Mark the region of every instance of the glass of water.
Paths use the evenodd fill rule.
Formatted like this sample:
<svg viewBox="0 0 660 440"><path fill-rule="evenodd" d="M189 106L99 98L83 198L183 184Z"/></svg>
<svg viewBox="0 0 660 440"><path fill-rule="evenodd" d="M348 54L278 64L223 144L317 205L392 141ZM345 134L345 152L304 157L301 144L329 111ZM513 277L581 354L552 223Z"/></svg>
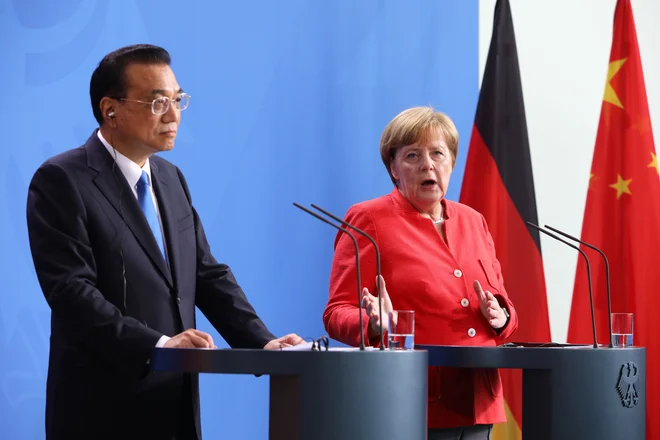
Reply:
<svg viewBox="0 0 660 440"><path fill-rule="evenodd" d="M633 345L633 313L611 313L612 329L612 343L614 347L628 347Z"/></svg>
<svg viewBox="0 0 660 440"><path fill-rule="evenodd" d="M414 347L414 311L408 310L396 310L389 313L388 318L388 348L391 350L412 350Z"/></svg>

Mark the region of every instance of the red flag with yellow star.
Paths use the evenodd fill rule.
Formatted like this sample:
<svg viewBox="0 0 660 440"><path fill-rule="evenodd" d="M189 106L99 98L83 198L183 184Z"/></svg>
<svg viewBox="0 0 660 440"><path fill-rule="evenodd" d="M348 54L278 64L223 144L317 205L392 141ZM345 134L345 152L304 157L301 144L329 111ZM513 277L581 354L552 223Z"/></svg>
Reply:
<svg viewBox="0 0 660 440"><path fill-rule="evenodd" d="M660 294L660 272L655 265L657 252L660 247L660 179L632 8L629 0L618 0L615 12L610 60L595 147L582 229L582 240L601 248L610 262L612 312L634 312L634 345L647 347L647 362L646 369L647 439L660 439L660 371ZM579 257L573 296L568 335L569 342L590 344L593 340L586 269L583 259ZM583 246L591 261L598 342L609 345L605 265L599 255Z"/></svg>

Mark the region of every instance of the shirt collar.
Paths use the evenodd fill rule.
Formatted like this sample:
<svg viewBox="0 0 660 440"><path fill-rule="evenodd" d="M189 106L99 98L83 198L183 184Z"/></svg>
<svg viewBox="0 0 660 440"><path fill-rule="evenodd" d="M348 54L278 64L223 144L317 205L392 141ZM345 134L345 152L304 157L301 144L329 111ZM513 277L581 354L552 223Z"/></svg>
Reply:
<svg viewBox="0 0 660 440"><path fill-rule="evenodd" d="M108 152L115 161L127 180L132 189L134 188L140 178L143 170L147 174L150 187L151 185L151 172L149 159L147 159L143 167L141 168L134 162L123 155L111 146L103 136L99 129L97 133L99 139L103 144Z"/></svg>

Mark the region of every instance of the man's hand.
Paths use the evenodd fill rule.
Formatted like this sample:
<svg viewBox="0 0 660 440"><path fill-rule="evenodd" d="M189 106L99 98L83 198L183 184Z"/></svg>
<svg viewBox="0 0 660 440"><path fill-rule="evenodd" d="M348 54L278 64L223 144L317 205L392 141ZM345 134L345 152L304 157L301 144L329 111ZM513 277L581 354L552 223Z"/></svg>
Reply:
<svg viewBox="0 0 660 440"><path fill-rule="evenodd" d="M287 334L287 335L271 341L267 343L264 347L264 349L269 350L278 350L282 348L300 344L305 341L301 337L296 334Z"/></svg>
<svg viewBox="0 0 660 440"><path fill-rule="evenodd" d="M214 343L210 334L194 329L189 329L169 339L164 345L165 348L217 348Z"/></svg>

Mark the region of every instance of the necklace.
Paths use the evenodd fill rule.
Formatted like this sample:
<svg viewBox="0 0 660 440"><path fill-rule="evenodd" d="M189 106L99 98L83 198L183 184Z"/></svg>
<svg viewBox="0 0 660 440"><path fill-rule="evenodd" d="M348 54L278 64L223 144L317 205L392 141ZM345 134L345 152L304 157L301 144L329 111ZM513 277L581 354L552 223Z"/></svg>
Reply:
<svg viewBox="0 0 660 440"><path fill-rule="evenodd" d="M435 225L443 223L445 219L444 218L444 209L441 213L440 218L437 220L432 220L433 224Z"/></svg>

